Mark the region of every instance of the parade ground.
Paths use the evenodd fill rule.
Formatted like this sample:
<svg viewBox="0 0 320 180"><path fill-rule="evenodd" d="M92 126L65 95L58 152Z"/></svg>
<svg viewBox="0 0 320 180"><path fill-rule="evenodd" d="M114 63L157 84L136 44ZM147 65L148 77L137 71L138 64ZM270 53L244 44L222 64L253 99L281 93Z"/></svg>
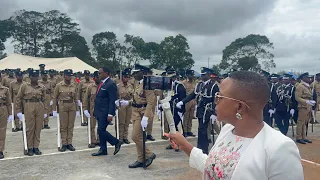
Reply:
<svg viewBox="0 0 320 180"><path fill-rule="evenodd" d="M44 155L30 157L23 155L23 149L22 132L11 132L11 124L8 125L6 142L5 159L0 160L0 180L7 180L19 179L28 180L35 180L46 179L50 180L63 179L88 179L92 180L99 179L106 179L155 180L161 179L170 180L201 179L201 174L197 170L193 169L188 166L188 158L184 152L177 152L165 149L170 142L160 139L160 121L154 121L152 136L157 140L152 142L148 141L148 147L158 156L152 164L146 171L142 168L134 169L129 169L127 165L136 161L136 149L133 141L129 138L131 144L122 146L120 151L117 155L113 155L114 148L109 145L108 150L109 156L92 157L91 153L98 151L99 146L93 149L88 149L87 127L80 126L81 122L80 118L77 118L75 125L73 144L77 151L73 152L67 151L63 153L57 151L57 132L56 119L51 117L49 124L52 129L46 130L42 130L41 137L40 149ZM318 124L313 126L314 132L311 132L311 124L309 127L309 137L313 142L312 144L302 145L298 145L300 152L306 180L316 180L320 178L320 125ZM193 132L197 135L197 120L193 121ZM114 126L108 126L108 130L115 135ZM196 145L197 138L188 138L189 141ZM288 136L292 137L291 126ZM131 135L132 125L130 125L129 136Z"/></svg>

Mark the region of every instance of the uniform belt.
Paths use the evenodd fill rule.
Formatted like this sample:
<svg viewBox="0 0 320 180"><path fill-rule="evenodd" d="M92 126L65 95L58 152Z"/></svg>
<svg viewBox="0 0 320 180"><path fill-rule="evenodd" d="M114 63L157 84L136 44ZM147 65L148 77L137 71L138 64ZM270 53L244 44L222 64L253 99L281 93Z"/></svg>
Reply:
<svg viewBox="0 0 320 180"><path fill-rule="evenodd" d="M40 102L40 99L26 99L25 102Z"/></svg>
<svg viewBox="0 0 320 180"><path fill-rule="evenodd" d="M70 100L60 100L64 103L74 103L74 100L72 99Z"/></svg>
<svg viewBox="0 0 320 180"><path fill-rule="evenodd" d="M147 104L134 104L133 102L132 107L139 108L147 107Z"/></svg>

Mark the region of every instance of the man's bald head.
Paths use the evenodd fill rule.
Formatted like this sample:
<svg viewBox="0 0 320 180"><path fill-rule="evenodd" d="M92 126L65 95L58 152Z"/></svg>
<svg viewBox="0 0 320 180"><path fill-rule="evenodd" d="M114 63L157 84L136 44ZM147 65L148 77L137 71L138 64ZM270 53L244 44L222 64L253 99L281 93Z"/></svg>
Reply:
<svg viewBox="0 0 320 180"><path fill-rule="evenodd" d="M261 105L262 108L266 105L270 98L270 89L268 84L265 78L259 74L254 72L248 71L237 71L230 74L229 77L232 81L231 90L234 97L245 102L250 106L257 105Z"/></svg>

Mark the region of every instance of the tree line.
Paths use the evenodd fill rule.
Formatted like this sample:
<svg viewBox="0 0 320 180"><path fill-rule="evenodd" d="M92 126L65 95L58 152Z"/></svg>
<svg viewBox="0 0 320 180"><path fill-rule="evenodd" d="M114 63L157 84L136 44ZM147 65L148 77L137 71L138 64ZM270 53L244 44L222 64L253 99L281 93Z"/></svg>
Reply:
<svg viewBox="0 0 320 180"><path fill-rule="evenodd" d="M143 60L149 61L151 68L163 68L167 66L172 66L179 70L191 69L195 62L189 46L187 38L180 34L166 37L160 42L147 42L139 36L125 34L123 43L119 41L116 34L110 31L100 32L93 35L90 47L85 38L79 34L81 30L80 25L65 13L55 10L48 11L43 13L34 11L18 10L11 17L5 20L0 20L0 59L6 57L4 42L11 37L15 53L37 57L57 58L64 57L77 57L87 63L95 67L104 66L109 66L113 71L127 67L131 67L135 64ZM255 71L263 68L267 70L274 67L273 54L268 50L273 49L273 45L266 36L250 34L246 37L237 39L224 49L222 58L220 63L211 67L218 72L234 69L251 70Z"/></svg>

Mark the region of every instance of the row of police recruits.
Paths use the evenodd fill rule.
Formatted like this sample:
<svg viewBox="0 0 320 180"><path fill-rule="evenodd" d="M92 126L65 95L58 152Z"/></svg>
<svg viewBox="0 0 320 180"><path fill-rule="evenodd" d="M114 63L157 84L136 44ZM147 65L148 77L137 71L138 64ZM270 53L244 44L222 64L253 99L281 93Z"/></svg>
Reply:
<svg viewBox="0 0 320 180"><path fill-rule="evenodd" d="M310 73L304 73L297 77L291 74L285 74L281 76L274 74L271 75L267 72L263 71L264 76L270 79L270 83L269 83L271 95L269 103L265 106L264 111L264 121L271 126L273 126L273 118L280 131L285 135L287 135L290 124L290 118L292 126L294 121L296 125L296 142L302 144L312 143L312 141L307 138L308 125L311 119L313 119L312 123L318 123L316 120L316 111L319 110L320 90L320 72L314 76L308 74Z"/></svg>

